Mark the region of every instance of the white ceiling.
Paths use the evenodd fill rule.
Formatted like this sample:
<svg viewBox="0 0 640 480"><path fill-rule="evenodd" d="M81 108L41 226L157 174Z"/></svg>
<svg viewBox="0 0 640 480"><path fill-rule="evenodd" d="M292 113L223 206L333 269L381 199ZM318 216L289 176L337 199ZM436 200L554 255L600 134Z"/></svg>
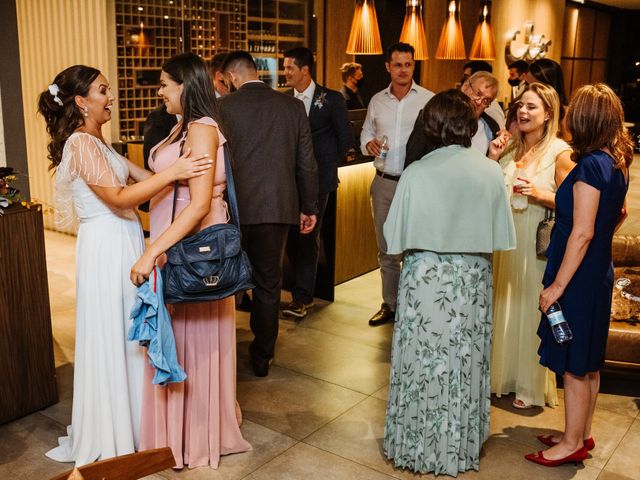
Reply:
<svg viewBox="0 0 640 480"><path fill-rule="evenodd" d="M640 9L640 0L594 0L598 3L615 7L629 9Z"/></svg>

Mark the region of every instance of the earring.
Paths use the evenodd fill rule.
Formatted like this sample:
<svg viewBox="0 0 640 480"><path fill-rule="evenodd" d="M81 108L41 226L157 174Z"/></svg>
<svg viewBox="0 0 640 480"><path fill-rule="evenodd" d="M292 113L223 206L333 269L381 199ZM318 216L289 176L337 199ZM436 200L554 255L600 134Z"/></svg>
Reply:
<svg viewBox="0 0 640 480"><path fill-rule="evenodd" d="M84 109L84 116L87 117L88 117L88 107L85 106L83 109Z"/></svg>

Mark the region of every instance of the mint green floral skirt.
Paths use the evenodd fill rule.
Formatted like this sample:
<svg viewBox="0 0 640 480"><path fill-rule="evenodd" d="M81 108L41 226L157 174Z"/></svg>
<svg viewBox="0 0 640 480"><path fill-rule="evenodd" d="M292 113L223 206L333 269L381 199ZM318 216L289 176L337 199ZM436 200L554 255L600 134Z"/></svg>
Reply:
<svg viewBox="0 0 640 480"><path fill-rule="evenodd" d="M490 374L489 365L492 330L492 273L490 256L478 254L439 254L428 251L412 251L405 255L401 274L391 356L391 370L384 438L384 452L396 466L417 472L453 475L472 469L478 470L480 450L489 433L490 395Z"/></svg>

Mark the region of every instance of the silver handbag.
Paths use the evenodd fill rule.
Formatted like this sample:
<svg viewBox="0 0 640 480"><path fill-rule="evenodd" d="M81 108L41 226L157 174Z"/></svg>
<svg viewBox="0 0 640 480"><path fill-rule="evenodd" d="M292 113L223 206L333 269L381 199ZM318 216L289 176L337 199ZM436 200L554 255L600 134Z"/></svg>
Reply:
<svg viewBox="0 0 640 480"><path fill-rule="evenodd" d="M536 236L536 255L540 257L547 257L547 252L550 242L552 230L555 224L555 220L554 211L547 208L545 211L545 216L543 220L541 220L537 227Z"/></svg>

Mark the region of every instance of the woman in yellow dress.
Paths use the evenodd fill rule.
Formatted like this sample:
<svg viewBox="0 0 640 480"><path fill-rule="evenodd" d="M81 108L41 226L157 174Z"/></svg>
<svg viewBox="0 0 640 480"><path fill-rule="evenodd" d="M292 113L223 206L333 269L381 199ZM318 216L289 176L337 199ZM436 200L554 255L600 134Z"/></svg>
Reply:
<svg viewBox="0 0 640 480"><path fill-rule="evenodd" d="M539 365L537 351L539 340L536 333L539 322L538 295L547 259L536 257L536 232L539 222L545 218L546 209L555 209L555 191L574 165L570 158L571 149L565 141L557 137L560 107L558 95L554 89L540 83L530 84L521 97L517 115L517 132L507 145L499 139L490 144L489 157L498 160L503 170L505 183L512 201L512 209L517 241L517 249L498 253L494 256L494 303L493 322L494 334L491 361L491 391L498 396L515 392L514 408L528 408L532 406L557 405L557 397L555 375Z"/></svg>

